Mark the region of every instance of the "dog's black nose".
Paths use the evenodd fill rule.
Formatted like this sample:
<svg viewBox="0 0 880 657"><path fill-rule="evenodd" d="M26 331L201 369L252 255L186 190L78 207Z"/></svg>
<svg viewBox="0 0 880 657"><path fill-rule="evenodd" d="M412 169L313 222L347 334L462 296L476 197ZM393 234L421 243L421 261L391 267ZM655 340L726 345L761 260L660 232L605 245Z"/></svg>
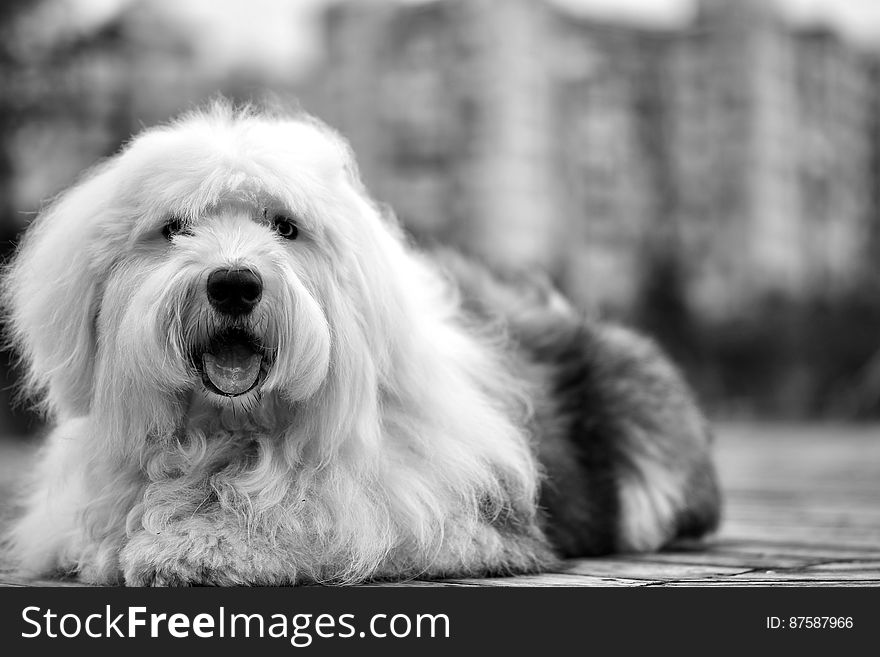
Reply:
<svg viewBox="0 0 880 657"><path fill-rule="evenodd" d="M248 269L218 269L211 273L207 280L207 295L212 306L219 312L230 315L242 315L251 312L261 298L262 292L262 281L258 274Z"/></svg>

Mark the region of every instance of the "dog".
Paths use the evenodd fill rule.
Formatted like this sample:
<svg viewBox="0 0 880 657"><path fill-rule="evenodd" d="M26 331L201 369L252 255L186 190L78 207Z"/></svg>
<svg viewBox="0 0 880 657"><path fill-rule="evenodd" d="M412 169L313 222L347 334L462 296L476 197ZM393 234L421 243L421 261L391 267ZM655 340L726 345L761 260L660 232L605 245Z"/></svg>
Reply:
<svg viewBox="0 0 880 657"><path fill-rule="evenodd" d="M452 251L420 251L366 193L349 146L339 134L309 115L276 113L218 102L139 135L52 202L30 226L3 277L8 334L26 369L25 393L38 401L53 423L22 501L22 512L7 533L7 547L19 571L29 576L60 574L103 585L283 585L506 575L544 572L570 557L656 550L681 537L700 537L718 526L720 502L708 424L678 370L650 340L623 327L587 318L539 275L499 273Z"/></svg>

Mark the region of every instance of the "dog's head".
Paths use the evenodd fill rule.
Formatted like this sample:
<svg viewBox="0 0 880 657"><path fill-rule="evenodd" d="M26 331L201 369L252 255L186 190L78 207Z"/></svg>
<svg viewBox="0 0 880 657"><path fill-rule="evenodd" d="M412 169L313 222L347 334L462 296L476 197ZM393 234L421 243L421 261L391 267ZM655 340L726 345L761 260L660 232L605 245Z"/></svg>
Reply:
<svg viewBox="0 0 880 657"><path fill-rule="evenodd" d="M29 364L29 389L42 392L50 409L63 417L94 412L115 414L121 423L149 418L152 431L168 432L198 397L202 405L247 414L269 403L292 410L308 400L319 406L321 393L343 394L364 403L367 388L375 388L375 373L384 368L389 345L403 332L400 287L419 273L407 269L404 245L394 224L381 216L364 194L346 143L327 127L308 117L269 117L220 104L166 126L148 130L58 198L31 226L5 280L5 292L12 336Z"/></svg>

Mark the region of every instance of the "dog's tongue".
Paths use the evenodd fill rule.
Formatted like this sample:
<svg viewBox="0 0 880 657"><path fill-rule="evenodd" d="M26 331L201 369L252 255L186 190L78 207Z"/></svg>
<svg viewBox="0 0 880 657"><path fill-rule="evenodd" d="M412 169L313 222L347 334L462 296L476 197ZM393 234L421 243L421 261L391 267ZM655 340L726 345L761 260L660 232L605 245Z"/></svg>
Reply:
<svg viewBox="0 0 880 657"><path fill-rule="evenodd" d="M228 395L237 395L249 391L254 385L259 375L262 357L246 345L240 344L219 345L212 353L207 352L203 353L203 364L205 373L212 384L220 391Z"/></svg>

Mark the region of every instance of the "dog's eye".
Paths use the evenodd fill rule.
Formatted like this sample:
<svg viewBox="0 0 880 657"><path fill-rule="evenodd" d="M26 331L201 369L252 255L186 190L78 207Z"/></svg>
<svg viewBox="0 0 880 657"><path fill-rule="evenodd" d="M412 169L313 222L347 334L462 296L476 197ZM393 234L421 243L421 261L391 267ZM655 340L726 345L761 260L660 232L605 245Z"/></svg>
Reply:
<svg viewBox="0 0 880 657"><path fill-rule="evenodd" d="M162 234L165 239L169 240L176 235L188 232L181 218L173 215L162 228Z"/></svg>
<svg viewBox="0 0 880 657"><path fill-rule="evenodd" d="M298 236L298 229L294 222L289 217L282 215L275 215L273 218L273 227L277 234L286 239L291 240L295 240Z"/></svg>

